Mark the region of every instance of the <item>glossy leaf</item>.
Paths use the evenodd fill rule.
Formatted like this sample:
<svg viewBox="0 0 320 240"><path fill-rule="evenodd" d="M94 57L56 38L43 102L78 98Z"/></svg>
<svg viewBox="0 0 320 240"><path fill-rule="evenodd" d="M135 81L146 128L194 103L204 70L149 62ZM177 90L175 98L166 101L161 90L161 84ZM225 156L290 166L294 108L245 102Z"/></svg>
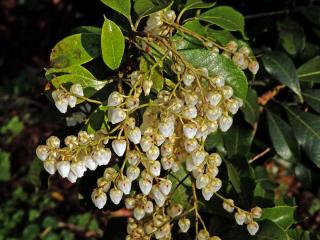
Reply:
<svg viewBox="0 0 320 240"><path fill-rule="evenodd" d="M302 147L308 156L316 165L320 166L320 121L319 116L311 113L304 112L300 110L295 109L284 106L286 110L291 126L293 126L293 130L298 142Z"/></svg>
<svg viewBox="0 0 320 240"><path fill-rule="evenodd" d="M258 99L256 91L250 88L248 90L246 99L244 101L244 105L241 109L242 113L243 112L245 120L252 125L258 121L260 114L258 102Z"/></svg>
<svg viewBox="0 0 320 240"><path fill-rule="evenodd" d="M52 50L50 57L50 63L52 67L57 68L64 68L75 65L80 65L88 62L100 55L100 35L96 34L88 33L80 33L78 34L72 35L65 38L56 44Z"/></svg>
<svg viewBox="0 0 320 240"><path fill-rule="evenodd" d="M306 38L305 35L304 30L299 24L292 20L288 19L278 24L279 32L279 40L283 48L291 55L295 55L299 53L304 49L305 45Z"/></svg>
<svg viewBox="0 0 320 240"><path fill-rule="evenodd" d="M72 74L76 75L80 77L84 77L89 78L93 80L95 80L95 78L90 71L83 67L81 66L76 65L65 68L52 68L46 69L46 71L45 75L47 80L51 81L54 77L66 74Z"/></svg>
<svg viewBox="0 0 320 240"><path fill-rule="evenodd" d="M244 18L242 14L230 7L226 6L220 6L209 10L199 16L200 21L201 20L206 21L214 25L216 25L226 30L231 31L240 31L244 38L246 38L244 31Z"/></svg>
<svg viewBox="0 0 320 240"><path fill-rule="evenodd" d="M206 150L211 152L215 148L219 150L219 152L226 152L225 148L224 147L224 143L223 138L221 132L217 131L209 135L206 139L205 144L205 148Z"/></svg>
<svg viewBox="0 0 320 240"><path fill-rule="evenodd" d="M213 76L218 75L225 79L226 84L231 86L234 90L235 96L245 100L247 94L247 90L248 86L246 77L244 74L231 60L211 51L202 49L195 49L193 50L185 50L181 51L184 58L196 68L204 67L208 69L210 75Z"/></svg>
<svg viewBox="0 0 320 240"><path fill-rule="evenodd" d="M93 26L80 26L78 27L77 27L71 30L70 35L81 33L86 33L101 34L101 28Z"/></svg>
<svg viewBox="0 0 320 240"><path fill-rule="evenodd" d="M102 29L101 40L102 58L105 63L111 70L115 70L116 69L120 66L122 58L124 53L125 43L124 37L119 27L113 22L111 20L105 19Z"/></svg>
<svg viewBox="0 0 320 240"><path fill-rule="evenodd" d="M254 205L256 205L262 207L270 207L274 206L275 195L274 190L277 186L276 184L267 179L261 178L263 179L260 179L256 180L255 184L254 193Z"/></svg>
<svg viewBox="0 0 320 240"><path fill-rule="evenodd" d="M150 80L151 78L153 82L152 89L156 92L158 92L163 89L164 83L165 80L163 76L159 71L161 69L157 68L152 68L152 66L149 61L150 59L148 55L143 55L143 58L142 56L139 64L140 70L146 73L148 73L146 77L150 77Z"/></svg>
<svg viewBox="0 0 320 240"><path fill-rule="evenodd" d="M287 234L284 230L283 228L282 228L277 224L272 221L266 219L258 222L260 227L259 230L255 236L248 239L261 240L285 240L289 240L289 238Z"/></svg>
<svg viewBox="0 0 320 240"><path fill-rule="evenodd" d="M320 89L308 89L304 91L303 90L303 94L302 92L305 101L312 109L319 113L320 113Z"/></svg>
<svg viewBox="0 0 320 240"><path fill-rule="evenodd" d="M172 188L171 192L172 196L172 201L176 203L180 203L182 206L187 207L188 201L191 194L192 189L191 188L191 178L190 173L188 173L182 166L177 172L173 173L173 172L168 175L168 179L171 180L172 184ZM180 184L178 188L175 188L179 185L177 184Z"/></svg>
<svg viewBox="0 0 320 240"><path fill-rule="evenodd" d="M167 7L173 3L169 1L162 1L144 0L136 0L134 4L134 9L137 14L140 18L147 16L155 12L157 12Z"/></svg>
<svg viewBox="0 0 320 240"><path fill-rule="evenodd" d="M236 155L240 155L245 156L247 155L250 149L253 139L253 132L252 128L251 130L239 125L233 125L228 131L228 132L223 135L224 143L227 153L229 157Z"/></svg>
<svg viewBox="0 0 320 240"><path fill-rule="evenodd" d="M290 226L296 222L294 218L294 213L296 209L296 207L288 206L274 206L276 207L269 208L265 208L263 209L263 213L260 219L262 220L264 219L268 219L272 221L277 224L284 229L288 229Z"/></svg>
<svg viewBox="0 0 320 240"><path fill-rule="evenodd" d="M297 69L298 76L301 82L315 82L319 83L320 81L320 56L316 56L302 65Z"/></svg>
<svg viewBox="0 0 320 240"><path fill-rule="evenodd" d="M295 161L299 159L300 154L298 144L295 138L292 128L283 120L278 116L274 114L273 114L269 111L267 111L267 116L269 135L271 139L274 148L280 157L281 157L286 160L291 161Z"/></svg>
<svg viewBox="0 0 320 240"><path fill-rule="evenodd" d="M94 133L101 129L105 130L108 129L108 119L107 114L108 106L104 105L100 105L90 116L86 122L85 127L86 131L87 131L90 133Z"/></svg>
<svg viewBox="0 0 320 240"><path fill-rule="evenodd" d="M128 19L132 18L131 17L130 15L131 9L131 0L101 0L101 2L102 2L109 7L123 15Z"/></svg>
<svg viewBox="0 0 320 240"><path fill-rule="evenodd" d="M301 93L300 86L296 70L294 65L291 59L285 54L281 52L279 52L273 51L275 52L270 52L263 55L262 57L262 61L267 72L271 75L277 80L287 86L295 93L301 98L302 98Z"/></svg>
<svg viewBox="0 0 320 240"><path fill-rule="evenodd" d="M209 3L207 3L201 0L187 0L187 1L183 9L181 10L180 15L183 15L183 13L189 10L196 9L202 9L209 8L213 7L216 3L215 2Z"/></svg>
<svg viewBox="0 0 320 240"><path fill-rule="evenodd" d="M310 169L301 164L297 164L294 170L295 175L304 186L307 187L311 188L312 186L312 173Z"/></svg>
<svg viewBox="0 0 320 240"><path fill-rule="evenodd" d="M0 181L5 181L10 180L10 175L11 177L10 170L10 153L3 151L0 148Z"/></svg>

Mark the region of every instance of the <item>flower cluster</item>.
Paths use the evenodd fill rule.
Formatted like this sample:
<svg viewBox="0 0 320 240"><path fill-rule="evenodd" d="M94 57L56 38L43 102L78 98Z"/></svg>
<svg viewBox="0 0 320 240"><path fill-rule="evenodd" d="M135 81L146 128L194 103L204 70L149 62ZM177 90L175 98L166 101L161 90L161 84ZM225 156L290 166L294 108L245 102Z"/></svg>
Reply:
<svg viewBox="0 0 320 240"><path fill-rule="evenodd" d="M84 96L84 94L82 86L79 84L74 84L70 87L70 91L66 91L65 89L58 89L53 91L52 93L52 97L57 108L61 113L66 113L67 111L68 105L70 108L74 108L76 106L77 102L77 96L80 97Z"/></svg>
<svg viewBox="0 0 320 240"><path fill-rule="evenodd" d="M172 222L177 221L181 232L188 232L192 221L186 216L190 209L185 209L179 204L172 201L171 197L175 190L168 173L174 173L184 168L188 173L187 177L193 182L193 193L194 207L190 210L196 212L196 219L200 218L197 208L197 188L206 201L210 200L218 192L222 186L222 181L217 177L219 173L218 167L222 164L222 157L217 153L208 153L203 145L208 135L217 131L227 132L233 124L233 117L243 105L242 100L235 95L233 88L226 83L225 76L217 74L213 76L207 68L196 68L189 64L169 42L155 38L154 42L164 49L165 54L162 60L168 60L170 71L175 77L172 81L174 85L160 91L146 103L145 99L152 91L153 81L151 72L133 71L124 81L130 86L130 90L113 91L106 99L108 120L111 127L109 131L101 130L92 135L85 131L80 131L77 136L67 136L64 140L65 146L61 147L60 140L54 136L47 139L46 145L39 145L36 151L38 158L43 161L44 167L51 175L57 170L61 176L73 183L79 178L83 177L87 169L93 171L99 166L106 166L104 173L97 181L97 186L91 194L92 201L97 208L101 209L106 205L109 197L113 204L118 205L123 199L127 209L132 211L133 217L129 219L127 230L127 239L150 239L151 235L158 239L171 239ZM172 24L177 16L172 10L164 10L150 15L145 31L158 36L165 36L174 29ZM261 209L256 207L247 212L235 206L233 200L222 198L224 209L233 214L236 208L235 219L238 224L246 224L250 234L254 235L260 226L252 219L261 217ZM242 70L247 68L255 74L258 69L257 63L249 58L250 50L245 47L239 48L235 41L228 43L222 54L231 58ZM65 114L68 106L75 107L78 98L84 95L81 85L73 84L68 92L64 87L52 92L52 96L58 109ZM218 236L210 236L203 223L204 228L197 232L197 240L220 240ZM148 38L144 38L142 45L148 45ZM136 113L143 108L142 118ZM113 155L118 161L110 161ZM207 44L211 48L217 48L212 44ZM160 64L155 63L154 67Z"/></svg>
<svg viewBox="0 0 320 240"><path fill-rule="evenodd" d="M259 69L259 65L257 61L252 59L250 56L250 49L246 46L239 47L238 43L235 41L231 41L226 45L225 50L222 54L228 58L232 58L233 62L243 70L247 69L248 68L253 74L257 73Z"/></svg>

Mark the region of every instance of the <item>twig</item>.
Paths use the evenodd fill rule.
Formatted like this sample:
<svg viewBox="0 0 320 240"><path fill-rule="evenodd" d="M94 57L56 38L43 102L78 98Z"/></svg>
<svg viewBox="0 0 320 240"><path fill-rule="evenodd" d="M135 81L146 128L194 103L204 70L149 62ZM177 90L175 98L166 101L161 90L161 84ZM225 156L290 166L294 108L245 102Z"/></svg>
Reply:
<svg viewBox="0 0 320 240"><path fill-rule="evenodd" d="M289 10L279 10L281 11L277 11L267 12L261 13L250 15L245 16L245 19L253 19L261 17L265 17L279 15L288 14L289 12Z"/></svg>
<svg viewBox="0 0 320 240"><path fill-rule="evenodd" d="M265 150L258 154L248 161L249 165L250 164L252 163L266 154L270 151L271 151L271 148L269 147L265 149Z"/></svg>

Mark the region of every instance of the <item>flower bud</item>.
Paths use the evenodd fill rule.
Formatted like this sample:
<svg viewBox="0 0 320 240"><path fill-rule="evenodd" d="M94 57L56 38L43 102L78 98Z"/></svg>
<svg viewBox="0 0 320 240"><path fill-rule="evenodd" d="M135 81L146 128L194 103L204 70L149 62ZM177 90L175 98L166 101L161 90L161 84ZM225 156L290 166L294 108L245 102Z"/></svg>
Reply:
<svg viewBox="0 0 320 240"><path fill-rule="evenodd" d="M238 45L236 41L232 40L233 41L228 42L226 46L226 48L228 51L233 53L237 51L238 47Z"/></svg>
<svg viewBox="0 0 320 240"><path fill-rule="evenodd" d="M222 116L219 120L219 125L220 129L222 132L226 132L231 126L233 122L233 121L232 117L228 116Z"/></svg>
<svg viewBox="0 0 320 240"><path fill-rule="evenodd" d="M123 196L123 192L121 190L114 188L112 188L109 193L110 197L110 198L115 205L118 205L120 202Z"/></svg>
<svg viewBox="0 0 320 240"><path fill-rule="evenodd" d="M189 230L191 223L191 222L188 218L182 217L184 218L180 218L178 222L179 227L181 231L181 232L185 233Z"/></svg>
<svg viewBox="0 0 320 240"><path fill-rule="evenodd" d="M48 147L45 145L39 145L36 149L36 154L38 158L42 161L45 161L48 157L49 153L48 151Z"/></svg>
<svg viewBox="0 0 320 240"><path fill-rule="evenodd" d="M71 136L67 136L64 140L65 145L69 148L71 149L79 145L77 137L73 135L69 135Z"/></svg>
<svg viewBox="0 0 320 240"><path fill-rule="evenodd" d="M210 153L212 154L208 155L208 164L213 166L217 166L217 167L221 165L222 161L222 160L219 154L217 153Z"/></svg>
<svg viewBox="0 0 320 240"><path fill-rule="evenodd" d="M259 226L257 222L251 221L253 222L251 222L247 225L247 229L250 234L251 235L253 236L254 235L258 232L259 228Z"/></svg>
<svg viewBox="0 0 320 240"><path fill-rule="evenodd" d="M174 148L173 144L169 141L166 141L161 147L161 156L163 157L167 157L173 154Z"/></svg>
<svg viewBox="0 0 320 240"><path fill-rule="evenodd" d="M54 148L59 148L60 146L60 142L61 142L59 138L55 136L50 136L46 141L47 146Z"/></svg>
<svg viewBox="0 0 320 240"><path fill-rule="evenodd" d="M70 169L70 162L68 161L60 161L56 163L56 167L58 171L61 176L61 177L65 178L69 175Z"/></svg>
<svg viewBox="0 0 320 240"><path fill-rule="evenodd" d="M245 212L241 211L239 211L235 213L234 216L236 221L238 225L243 225L245 221L246 217L246 216Z"/></svg>
<svg viewBox="0 0 320 240"><path fill-rule="evenodd" d="M141 139L141 132L140 128L136 127L132 128L134 129L129 129L127 133L127 135L130 141L135 144L139 144Z"/></svg>
<svg viewBox="0 0 320 240"><path fill-rule="evenodd" d="M188 105L195 106L198 102L199 98L197 94L194 92L189 92L191 93L186 93L185 96L185 101L186 105Z"/></svg>
<svg viewBox="0 0 320 240"><path fill-rule="evenodd" d="M152 183L151 181L147 179L141 178L139 181L139 186L141 191L144 195L148 195L150 192L152 188Z"/></svg>
<svg viewBox="0 0 320 240"><path fill-rule="evenodd" d="M230 99L233 95L234 92L232 87L228 86L223 86L222 89L222 94L224 99Z"/></svg>
<svg viewBox="0 0 320 240"><path fill-rule="evenodd" d="M187 105L187 107L186 105L182 111L182 116L187 119L193 119L197 117L197 109L196 107L191 105Z"/></svg>
<svg viewBox="0 0 320 240"><path fill-rule="evenodd" d="M117 187L126 195L128 195L130 193L131 189L132 182L131 181L128 177L124 176L119 178L118 178L116 182Z"/></svg>
<svg viewBox="0 0 320 240"><path fill-rule="evenodd" d="M140 173L140 168L136 166L129 166L126 171L126 174L128 178L132 181L136 180L139 177Z"/></svg>
<svg viewBox="0 0 320 240"><path fill-rule="evenodd" d="M116 139L112 141L112 146L113 150L116 154L117 155L120 157L122 157L124 155L127 145L126 141L122 139Z"/></svg>
<svg viewBox="0 0 320 240"><path fill-rule="evenodd" d="M194 138L197 132L197 126L194 124L184 124L183 127L183 132L185 137L189 139L190 139Z"/></svg>
<svg viewBox="0 0 320 240"><path fill-rule="evenodd" d="M174 161L173 157L162 157L161 160L161 164L164 170L169 170L171 169L174 162Z"/></svg>
<svg viewBox="0 0 320 240"><path fill-rule="evenodd" d="M161 171L161 165L159 161L150 161L149 164L149 172L154 176L159 176Z"/></svg>
<svg viewBox="0 0 320 240"><path fill-rule="evenodd" d="M238 100L231 99L230 100L226 102L226 107L229 112L233 114L236 114L238 111L240 107L240 102L236 101Z"/></svg>
<svg viewBox="0 0 320 240"><path fill-rule="evenodd" d="M55 101L55 105L58 110L62 113L66 113L67 111L68 105L69 103L68 98L64 97L64 98L59 99Z"/></svg>
<svg viewBox="0 0 320 240"><path fill-rule="evenodd" d="M108 98L107 103L109 107L116 106L120 105L123 101L123 97L122 96L119 92L115 91L111 93Z"/></svg>
<svg viewBox="0 0 320 240"><path fill-rule="evenodd" d="M170 192L172 187L172 183L171 181L167 179L164 179L160 181L159 186L160 191L165 195L168 195Z"/></svg>
<svg viewBox="0 0 320 240"><path fill-rule="evenodd" d="M169 119L165 119L165 120L159 123L158 127L159 131L163 137L167 138L173 135L174 131L174 122Z"/></svg>
<svg viewBox="0 0 320 240"><path fill-rule="evenodd" d="M137 206L139 207L135 207L133 213L133 214L135 218L135 219L140 220L145 216L145 213L144 208Z"/></svg>
<svg viewBox="0 0 320 240"><path fill-rule="evenodd" d="M224 203L222 204L224 209L228 212L231 213L233 212L235 207L234 202L232 199L226 199L222 202Z"/></svg>
<svg viewBox="0 0 320 240"><path fill-rule="evenodd" d="M136 165L139 161L140 158L139 155L138 151L134 150L129 150L127 156L128 160L127 160L130 165Z"/></svg>
<svg viewBox="0 0 320 240"><path fill-rule="evenodd" d="M92 155L92 159L96 162L98 166L107 165L109 162L111 158L111 152L109 148L100 148L100 149L93 151Z"/></svg>
<svg viewBox="0 0 320 240"><path fill-rule="evenodd" d="M209 176L206 174L201 174L197 176L196 181L196 187L199 189L201 189L208 185L208 184L210 180Z"/></svg>
<svg viewBox="0 0 320 240"><path fill-rule="evenodd" d="M150 214L153 213L154 209L153 202L149 200L149 202L148 200L144 206L144 209L146 213Z"/></svg>
<svg viewBox="0 0 320 240"><path fill-rule="evenodd" d="M209 240L210 234L209 236L209 232L204 229L201 229L198 234L198 236L197 240Z"/></svg>
<svg viewBox="0 0 320 240"><path fill-rule="evenodd" d="M126 208L130 210L134 208L136 203L136 200L133 198L129 197L125 199L125 204Z"/></svg>
<svg viewBox="0 0 320 240"><path fill-rule="evenodd" d="M183 208L181 204L172 204L167 208L167 212L170 217L173 218L178 216L182 213L183 209Z"/></svg>
<svg viewBox="0 0 320 240"><path fill-rule="evenodd" d="M84 163L86 168L87 168L92 171L96 170L96 169L98 165L93 159L90 155L85 155L83 158Z"/></svg>
<svg viewBox="0 0 320 240"><path fill-rule="evenodd" d="M217 120L221 117L222 113L222 109L219 107L215 107L211 108L208 108L206 112L206 116L208 120L212 121L216 121Z"/></svg>
<svg viewBox="0 0 320 240"><path fill-rule="evenodd" d="M111 186L111 182L106 179L102 177L98 179L97 182L97 186L101 189L102 189L103 192L108 192Z"/></svg>
<svg viewBox="0 0 320 240"><path fill-rule="evenodd" d="M176 17L176 15L174 11L172 10L166 10L168 11L164 11L163 16L166 22L173 23Z"/></svg>
<svg viewBox="0 0 320 240"><path fill-rule="evenodd" d="M152 146L151 146L149 150L146 153L147 158L150 160L155 160L159 157L160 153L160 151L158 147L154 145Z"/></svg>
<svg viewBox="0 0 320 240"><path fill-rule="evenodd" d="M78 178L80 178L85 174L83 173L87 170L86 169L84 162L80 160L81 161L73 162L71 163L70 167L71 171L70 172L72 171Z"/></svg>
<svg viewBox="0 0 320 240"><path fill-rule="evenodd" d="M185 140L184 144L185 150L189 153L190 153L196 150L199 146L198 141L195 139L189 139Z"/></svg>
<svg viewBox="0 0 320 240"><path fill-rule="evenodd" d="M220 102L222 98L221 94L217 92L213 91L209 91L207 95L207 98L211 106L215 106L214 107L218 105Z"/></svg>
<svg viewBox="0 0 320 240"><path fill-rule="evenodd" d="M189 73L186 71L182 76L181 78L183 82L186 86L192 86L190 85L194 82L195 78L194 74L193 73Z"/></svg>
<svg viewBox="0 0 320 240"><path fill-rule="evenodd" d="M71 107L69 108L74 108L75 107L77 102L77 98L75 96L69 95L67 99L68 99L68 105Z"/></svg>
<svg viewBox="0 0 320 240"><path fill-rule="evenodd" d="M91 195L91 198L94 204L98 209L102 209L105 205L107 201L107 197L106 193L103 192L98 189L94 189Z"/></svg>
<svg viewBox="0 0 320 240"><path fill-rule="evenodd" d="M108 112L108 117L109 121L113 124L116 124L121 122L125 120L126 116L126 114L124 110L120 108L115 108L113 109L109 109Z"/></svg>
<svg viewBox="0 0 320 240"><path fill-rule="evenodd" d="M55 161L51 160L47 160L43 162L44 168L48 173L52 175L56 172L56 168Z"/></svg>
<svg viewBox="0 0 320 240"><path fill-rule="evenodd" d="M147 96L150 94L151 87L153 86L153 81L149 79L147 79L143 81L143 85L142 86L146 97Z"/></svg>
<svg viewBox="0 0 320 240"><path fill-rule="evenodd" d="M140 141L140 145L141 147L143 152L147 152L151 147L153 145L153 141L151 136L143 136Z"/></svg>
<svg viewBox="0 0 320 240"><path fill-rule="evenodd" d="M257 74L257 73L259 69L259 63L256 61L252 61L250 62L249 63L248 68L254 75Z"/></svg>
<svg viewBox="0 0 320 240"><path fill-rule="evenodd" d="M214 84L218 87L220 87L220 88L224 86L225 82L224 78L221 76L217 76L212 79L212 80Z"/></svg>
<svg viewBox="0 0 320 240"><path fill-rule="evenodd" d="M197 166L201 165L205 159L206 155L206 152L205 151L197 150L199 151L194 152L191 154L194 165Z"/></svg>
<svg viewBox="0 0 320 240"><path fill-rule="evenodd" d="M157 133L157 135L156 133L154 137L155 139L155 143L157 147L158 145L158 147L162 145L165 141L165 137L159 133Z"/></svg>
<svg viewBox="0 0 320 240"><path fill-rule="evenodd" d="M260 218L262 214L262 209L259 207L257 206L253 208L252 207L251 211L250 211L253 218Z"/></svg>

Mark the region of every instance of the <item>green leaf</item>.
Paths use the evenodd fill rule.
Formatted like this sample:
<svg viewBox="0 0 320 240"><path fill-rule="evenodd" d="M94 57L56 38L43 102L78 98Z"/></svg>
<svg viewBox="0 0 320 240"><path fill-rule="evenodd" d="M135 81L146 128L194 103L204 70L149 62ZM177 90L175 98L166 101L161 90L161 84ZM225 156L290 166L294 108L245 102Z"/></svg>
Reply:
<svg viewBox="0 0 320 240"><path fill-rule="evenodd" d="M301 164L297 164L295 168L294 169L294 173L295 175L298 179L304 186L305 187L311 188L312 186L312 173L310 169L306 167Z"/></svg>
<svg viewBox="0 0 320 240"><path fill-rule="evenodd" d="M297 23L292 20L288 19L280 23L278 23L279 33L279 39L282 46L290 55L295 55L299 53L303 50L305 46L305 42L306 38L304 33L304 29Z"/></svg>
<svg viewBox="0 0 320 240"><path fill-rule="evenodd" d="M228 132L223 135L224 144L227 151L227 155L230 157L237 155L246 156L248 153L250 149L253 139L253 130L248 129L242 126L237 125L233 125L228 131Z"/></svg>
<svg viewBox="0 0 320 240"><path fill-rule="evenodd" d="M257 240L289 240L289 238L287 234L284 230L283 228L282 228L277 224L272 221L266 219L258 222L260 227L259 231L257 233L252 239Z"/></svg>
<svg viewBox="0 0 320 240"><path fill-rule="evenodd" d="M319 116L299 110L287 107L288 106L282 105L285 107L291 126L293 126L293 130L298 142L302 147L308 156L314 163L320 167L320 120Z"/></svg>
<svg viewBox="0 0 320 240"><path fill-rule="evenodd" d="M252 125L256 123L258 121L260 114L258 102L258 99L256 91L249 87L246 99L244 101L244 105L241 109L242 113L243 112L245 120Z"/></svg>
<svg viewBox="0 0 320 240"><path fill-rule="evenodd" d="M229 180L237 194L240 199L242 206L249 208L253 196L254 184L254 171L249 165L246 159L237 155L230 160L226 160L224 161L227 167L228 177Z"/></svg>
<svg viewBox="0 0 320 240"><path fill-rule="evenodd" d="M148 78L152 79L153 82L152 89L156 91L155 92L159 93L158 92L163 89L165 79L164 79L163 75L158 71L162 69L157 67L155 68L154 69L150 63L151 59L150 59L149 55L143 55L140 60L139 66L140 70L147 74L146 75L145 77ZM162 64L163 63L160 63L160 67Z"/></svg>
<svg viewBox="0 0 320 240"><path fill-rule="evenodd" d="M290 161L294 161L294 162L300 158L300 154L298 144L296 140L292 129L286 122L276 115L273 114L269 111L267 111L267 117L269 134L274 148L279 155L281 157L286 160Z"/></svg>
<svg viewBox="0 0 320 240"><path fill-rule="evenodd" d="M101 32L101 28L93 26L81 26L77 27L71 30L70 35L72 35L80 33L88 33L99 34L100 36Z"/></svg>
<svg viewBox="0 0 320 240"><path fill-rule="evenodd" d="M287 86L302 99L302 98L299 81L298 79L296 70L294 64L290 58L285 54L281 52L279 52L273 51L275 52L270 52L263 55L262 57L262 61L267 72L271 75L277 80Z"/></svg>
<svg viewBox="0 0 320 240"><path fill-rule="evenodd" d="M40 174L43 168L43 164L41 160L36 157L32 162L28 172L27 179L30 182L36 187L41 187Z"/></svg>
<svg viewBox="0 0 320 240"><path fill-rule="evenodd" d="M168 175L168 179L172 182L172 195L173 193L171 200L176 203L178 203L185 207L187 207L187 202L188 204L189 197L191 194L191 178L190 173L186 171L185 167L181 167L178 171L174 173L172 172Z"/></svg>
<svg viewBox="0 0 320 240"><path fill-rule="evenodd" d="M213 133L212 133L206 138L205 143L205 148L208 152L212 152L216 147L219 151L220 152L226 152L225 148L224 147L224 143L221 132L217 131Z"/></svg>
<svg viewBox="0 0 320 240"><path fill-rule="evenodd" d="M31 224L27 226L23 229L22 236L23 239L34 240L32 239L37 239L38 236L40 232L40 227L36 224Z"/></svg>
<svg viewBox="0 0 320 240"><path fill-rule="evenodd" d="M10 180L10 175L11 177L10 170L10 153L3 151L0 148L0 181L5 181Z"/></svg>
<svg viewBox="0 0 320 240"><path fill-rule="evenodd" d="M320 25L320 17L319 13L320 11L320 7L318 6L312 6L308 7L302 7L301 10L302 14L311 22L315 24Z"/></svg>
<svg viewBox="0 0 320 240"><path fill-rule="evenodd" d="M261 178L263 179L256 180L255 185L256 183L253 196L254 194L254 205L256 205L262 207L269 207L274 206L275 195L274 190L277 186L276 184L267 179Z"/></svg>
<svg viewBox="0 0 320 240"><path fill-rule="evenodd" d="M99 130L104 129L102 130L108 129L108 121L107 114L108 106L106 105L100 105L90 116L88 120L86 122L85 129L90 133L94 133Z"/></svg>
<svg viewBox="0 0 320 240"><path fill-rule="evenodd" d="M272 221L277 224L284 229L288 229L290 226L296 222L294 218L294 213L296 209L296 207L288 206L274 206L276 207L268 208L264 208L262 214L261 218L258 220L268 219Z"/></svg>
<svg viewBox="0 0 320 240"><path fill-rule="evenodd" d="M78 34L72 35L65 38L56 44L52 50L50 57L50 62L52 67L57 68L65 68L74 65L80 65L88 62L100 55L100 34L84 33L80 33Z"/></svg>
<svg viewBox="0 0 320 240"><path fill-rule="evenodd" d="M316 56L302 65L297 69L298 76L301 82L315 82L319 83L320 81L320 56Z"/></svg>
<svg viewBox="0 0 320 240"><path fill-rule="evenodd" d="M131 0L101 0L101 2L102 2L109 7L123 15L128 19L131 19L130 13L131 11Z"/></svg>
<svg viewBox="0 0 320 240"><path fill-rule="evenodd" d="M244 100L246 98L248 85L246 77L242 71L233 63L233 61L221 55L208 50L200 49L193 49L191 50L182 50L181 52L186 61L187 61L197 68L204 67L208 69L210 76L216 76L218 75L225 79L226 84L231 86L234 90L234 95Z"/></svg>
<svg viewBox="0 0 320 240"><path fill-rule="evenodd" d="M137 14L140 18L147 16L155 12L157 12L161 10L166 8L172 4L172 2L168 1L163 1L145 0L136 0L134 4L134 9Z"/></svg>
<svg viewBox="0 0 320 240"><path fill-rule="evenodd" d="M240 31L243 37L243 38L247 39L244 32L244 18L242 14L230 7L226 6L220 6L209 10L199 16L199 19L210 23L218 26L226 30L231 31Z"/></svg>
<svg viewBox="0 0 320 240"><path fill-rule="evenodd" d="M125 43L124 37L119 27L113 22L111 20L105 19L102 29L101 40L102 58L105 63L111 70L115 70L116 69L120 66L122 58L124 53Z"/></svg>
<svg viewBox="0 0 320 240"><path fill-rule="evenodd" d="M210 3L206 3L201 0L187 0L187 1L184 7L180 12L179 16L182 16L186 11L194 9L202 9L209 8L213 7L216 3L214 2Z"/></svg>
<svg viewBox="0 0 320 240"><path fill-rule="evenodd" d="M320 89L308 89L304 91L303 91L302 95L303 95L305 102L318 113L320 113Z"/></svg>
<svg viewBox="0 0 320 240"><path fill-rule="evenodd" d="M80 77L84 77L89 78L93 80L95 80L95 78L90 71L83 67L81 66L76 65L72 66L64 68L50 68L46 69L46 71L45 76L47 80L51 81L54 77L66 74L72 74L76 75Z"/></svg>

